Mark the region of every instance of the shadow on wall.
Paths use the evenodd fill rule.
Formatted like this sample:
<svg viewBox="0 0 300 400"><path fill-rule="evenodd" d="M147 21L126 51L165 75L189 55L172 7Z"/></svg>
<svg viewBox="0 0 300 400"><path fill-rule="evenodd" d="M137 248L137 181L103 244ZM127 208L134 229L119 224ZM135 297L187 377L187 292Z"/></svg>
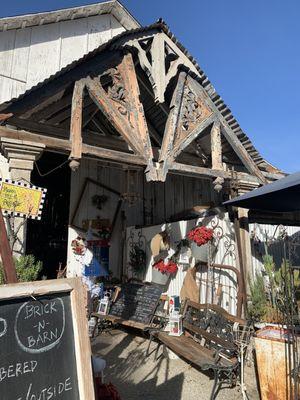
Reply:
<svg viewBox="0 0 300 400"><path fill-rule="evenodd" d="M300 266L300 229L299 231L289 235L289 239L285 241L280 234L284 234L285 228L277 229L281 226L276 227L272 226L260 226L258 223L251 232L252 236L251 242L252 252L252 256L259 264L263 265L263 256L267 254L272 255L277 271L281 266L286 254L287 259L291 258L291 264L295 266Z"/></svg>

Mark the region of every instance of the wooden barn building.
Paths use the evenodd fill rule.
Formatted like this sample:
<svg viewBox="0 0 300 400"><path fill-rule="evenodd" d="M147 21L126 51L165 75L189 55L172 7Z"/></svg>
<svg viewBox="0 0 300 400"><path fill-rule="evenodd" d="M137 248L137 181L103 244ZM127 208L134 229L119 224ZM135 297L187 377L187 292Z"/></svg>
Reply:
<svg viewBox="0 0 300 400"><path fill-rule="evenodd" d="M247 212L238 209L230 215L219 207L225 200L283 176L282 172L263 159L197 62L176 38L164 21L160 20L143 28L118 1L113 0L93 5L32 15L0 19L0 111L1 117L0 136L2 157L0 167L2 178L25 181L48 190L41 221L30 221L20 231L20 240L14 251L32 253L44 262L44 273L49 277L54 277L59 263L67 264L69 276L80 274L81 265L71 245L80 236L85 236L89 226L97 230L109 227L112 231L108 268L117 279L128 274L128 246L143 237L147 253L151 236L167 226L169 230L176 232L174 241L183 238L192 218L197 219L207 207L221 210L224 242L220 248L219 262L235 265L245 273L252 275L250 238ZM171 285L171 293L178 293L185 275L183 270ZM236 244L236 258L226 250L230 239ZM223 305L233 313L236 305L227 299ZM146 274L151 281L151 271Z"/></svg>

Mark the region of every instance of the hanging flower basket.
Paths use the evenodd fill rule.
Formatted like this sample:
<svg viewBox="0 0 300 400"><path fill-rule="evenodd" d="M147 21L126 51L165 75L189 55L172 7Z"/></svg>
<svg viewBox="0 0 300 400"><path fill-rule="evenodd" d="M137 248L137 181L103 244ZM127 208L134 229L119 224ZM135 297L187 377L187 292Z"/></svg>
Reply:
<svg viewBox="0 0 300 400"><path fill-rule="evenodd" d="M214 231L211 229L204 226L197 226L188 233L187 237L191 242L191 246L193 257L198 261L204 262L208 262L209 244L212 240Z"/></svg>
<svg viewBox="0 0 300 400"><path fill-rule="evenodd" d="M202 246L206 244L212 240L213 238L213 229L208 228L204 226L197 226L188 233L188 239L193 242L198 246Z"/></svg>
<svg viewBox="0 0 300 400"><path fill-rule="evenodd" d="M166 264L163 260L160 260L153 264L152 275L152 282L157 284L166 285L171 277L175 275L178 269L178 268L177 264L173 261L169 260Z"/></svg>

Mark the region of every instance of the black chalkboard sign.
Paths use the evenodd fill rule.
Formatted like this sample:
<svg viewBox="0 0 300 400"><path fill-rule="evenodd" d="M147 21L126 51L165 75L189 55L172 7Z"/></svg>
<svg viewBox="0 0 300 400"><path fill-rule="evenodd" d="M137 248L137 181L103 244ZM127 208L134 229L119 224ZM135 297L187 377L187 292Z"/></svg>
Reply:
<svg viewBox="0 0 300 400"><path fill-rule="evenodd" d="M115 316L119 317L125 320L130 320L146 324L150 323L151 318L156 309L158 302L163 291L165 289L164 286L152 284L146 284L128 283L123 285L122 286L119 295L115 303L111 306L109 314Z"/></svg>
<svg viewBox="0 0 300 400"><path fill-rule="evenodd" d="M83 400L82 391L80 396L80 388L77 365L79 356L76 352L75 340L79 337L75 335L74 328L78 331L73 319L74 293L70 291L40 295L24 296L16 298L0 298L0 400L46 400L50 399L77 400ZM19 289L17 285L6 285Z"/></svg>

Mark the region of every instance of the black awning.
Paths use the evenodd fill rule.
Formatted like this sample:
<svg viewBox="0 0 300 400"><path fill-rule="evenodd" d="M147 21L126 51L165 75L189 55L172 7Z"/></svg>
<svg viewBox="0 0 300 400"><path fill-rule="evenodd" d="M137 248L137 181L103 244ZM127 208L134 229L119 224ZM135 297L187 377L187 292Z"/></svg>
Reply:
<svg viewBox="0 0 300 400"><path fill-rule="evenodd" d="M279 180L263 186L250 192L222 204L229 205L256 210L266 211L283 212L300 211L300 172L298 172L287 176Z"/></svg>

